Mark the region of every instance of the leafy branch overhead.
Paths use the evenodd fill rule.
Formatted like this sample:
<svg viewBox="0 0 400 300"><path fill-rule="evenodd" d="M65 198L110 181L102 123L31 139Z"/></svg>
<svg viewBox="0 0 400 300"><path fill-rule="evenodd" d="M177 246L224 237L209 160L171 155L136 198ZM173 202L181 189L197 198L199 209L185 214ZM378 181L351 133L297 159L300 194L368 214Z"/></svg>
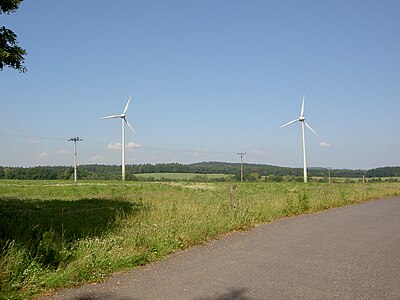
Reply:
<svg viewBox="0 0 400 300"><path fill-rule="evenodd" d="M11 30L4 27L0 27L0 69L2 70L4 66L8 66L15 69L19 70L21 72L25 72L27 68L23 65L25 58L24 60L24 55L26 55L26 51L22 48L17 45L16 34Z"/></svg>
<svg viewBox="0 0 400 300"><path fill-rule="evenodd" d="M18 7L22 0L1 0L0 3L0 14L5 13L9 14L10 12L14 12Z"/></svg>
<svg viewBox="0 0 400 300"><path fill-rule="evenodd" d="M21 72L26 72L27 68L23 64L25 60L24 56L27 54L25 50L18 45L17 36L13 31L3 26L0 29L0 71L6 66L13 68ZM18 7L22 0L0 0L0 14L8 14L15 11Z"/></svg>

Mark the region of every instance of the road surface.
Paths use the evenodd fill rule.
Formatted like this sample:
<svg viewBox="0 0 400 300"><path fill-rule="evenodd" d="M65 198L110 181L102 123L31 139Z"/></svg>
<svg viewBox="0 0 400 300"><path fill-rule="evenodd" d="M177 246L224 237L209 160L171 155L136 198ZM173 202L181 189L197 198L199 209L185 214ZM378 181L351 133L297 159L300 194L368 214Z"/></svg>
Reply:
<svg viewBox="0 0 400 300"><path fill-rule="evenodd" d="M76 300L103 299L129 300L138 299L193 299L197 300L210 299L214 300L277 299L400 299L400 197L386 200L375 201L329 210L314 214L288 218L256 227L252 231L234 233L220 240L173 254L165 260L128 272L115 274L107 282L100 284L88 284L76 289L64 289L57 292L51 299L72 299Z"/></svg>

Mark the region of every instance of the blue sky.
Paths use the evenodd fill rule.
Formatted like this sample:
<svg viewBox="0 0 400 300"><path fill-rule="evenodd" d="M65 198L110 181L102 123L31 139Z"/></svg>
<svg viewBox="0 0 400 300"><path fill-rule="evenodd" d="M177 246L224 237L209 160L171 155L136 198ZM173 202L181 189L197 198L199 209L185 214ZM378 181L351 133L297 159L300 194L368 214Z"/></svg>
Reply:
<svg viewBox="0 0 400 300"><path fill-rule="evenodd" d="M0 16L1 22L18 34L19 44L27 50L26 63L29 72L21 74L11 68L0 71L0 166L71 165L73 145L66 140L75 136L85 138L78 145L78 163L120 164L121 124L119 120L97 120L102 116L121 113L128 97L133 96L127 116L138 134L126 130L126 142L130 143L126 155L127 163L141 163L219 161L238 162L237 152L247 152L244 160L248 162L297 167L302 165L300 123L280 130L281 125L299 116L302 96L306 94L305 113L308 123L319 133L306 132L308 166L361 169L400 165L400 100L400 2L396 0L280 1L116 1L111 5L109 1L34 1L24 0L16 13Z"/></svg>

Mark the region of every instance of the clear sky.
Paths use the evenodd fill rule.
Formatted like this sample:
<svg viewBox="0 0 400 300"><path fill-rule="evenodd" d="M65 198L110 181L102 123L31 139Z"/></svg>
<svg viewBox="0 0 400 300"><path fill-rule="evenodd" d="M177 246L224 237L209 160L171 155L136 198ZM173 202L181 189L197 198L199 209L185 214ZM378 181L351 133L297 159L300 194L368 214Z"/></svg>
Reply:
<svg viewBox="0 0 400 300"><path fill-rule="evenodd" d="M126 127L127 163L140 163L220 161L239 162L238 152L246 152L245 162L297 167L302 166L301 127L299 123L280 129L280 125L299 117L302 95L306 94L305 113L308 123L318 132L318 136L306 130L308 166L361 169L400 165L400 1L396 0L308 0L240 1L236 0L172 1L92 1L24 0L16 13L0 16L1 24L14 30L21 46L27 50L25 75L7 68L0 72L0 166L72 165L73 144L66 139L77 136L84 138L78 145L78 163L120 164L121 121L117 120L97 120L102 116L121 113L128 97L133 95L127 118L136 129L136 136Z"/></svg>

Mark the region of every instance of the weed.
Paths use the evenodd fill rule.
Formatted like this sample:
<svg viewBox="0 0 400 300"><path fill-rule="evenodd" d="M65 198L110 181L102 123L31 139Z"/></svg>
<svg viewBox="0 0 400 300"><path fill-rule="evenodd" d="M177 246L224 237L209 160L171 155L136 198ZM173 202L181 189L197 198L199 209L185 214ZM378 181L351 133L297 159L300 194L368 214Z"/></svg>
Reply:
<svg viewBox="0 0 400 300"><path fill-rule="evenodd" d="M307 196L307 195L306 191L303 191L299 196L298 200L299 202L299 208L300 212L305 212L309 211L310 207L310 202Z"/></svg>

